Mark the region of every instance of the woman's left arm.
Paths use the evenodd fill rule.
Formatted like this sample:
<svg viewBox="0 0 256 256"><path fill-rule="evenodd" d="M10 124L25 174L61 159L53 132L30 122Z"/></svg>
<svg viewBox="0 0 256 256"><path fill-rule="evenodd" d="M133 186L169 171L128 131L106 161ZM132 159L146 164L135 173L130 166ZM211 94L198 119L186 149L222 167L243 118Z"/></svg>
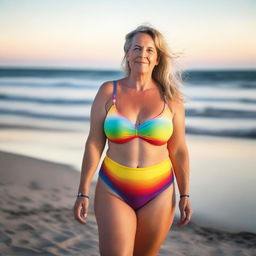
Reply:
<svg viewBox="0 0 256 256"><path fill-rule="evenodd" d="M173 112L173 133L167 144L167 146L172 163L180 194L181 195L185 194L188 195L189 193L189 179L190 175L189 170L189 155L185 137L185 112L184 103L179 100L173 100L169 105ZM187 224L190 220L192 214L192 210L190 202L188 197L182 197L179 202L180 216L180 220L177 226L183 226Z"/></svg>

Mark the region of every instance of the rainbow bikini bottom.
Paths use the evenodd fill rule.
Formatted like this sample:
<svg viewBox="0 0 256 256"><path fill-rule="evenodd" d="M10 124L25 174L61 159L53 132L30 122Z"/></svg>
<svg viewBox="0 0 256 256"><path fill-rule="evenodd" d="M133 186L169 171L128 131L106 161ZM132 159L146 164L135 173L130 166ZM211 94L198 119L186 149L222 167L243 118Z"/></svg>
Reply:
<svg viewBox="0 0 256 256"><path fill-rule="evenodd" d="M174 175L172 169L172 164L170 158L168 158L161 162L157 164L150 166L137 168L124 166L116 162L107 156L106 155L103 161L99 172L99 176L104 183L112 190L117 194L129 205L135 210L137 210L142 207L159 194L170 186L174 181Z"/></svg>

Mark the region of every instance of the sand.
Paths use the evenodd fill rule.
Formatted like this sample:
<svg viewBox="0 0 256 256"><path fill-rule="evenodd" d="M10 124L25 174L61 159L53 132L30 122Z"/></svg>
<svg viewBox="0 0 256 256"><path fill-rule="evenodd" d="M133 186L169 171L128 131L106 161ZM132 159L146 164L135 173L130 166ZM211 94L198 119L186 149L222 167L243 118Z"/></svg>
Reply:
<svg viewBox="0 0 256 256"><path fill-rule="evenodd" d="M4 152L0 152L0 249L0 255L77 255L93 256L99 255L97 228L96 222L93 211L93 200L90 200L90 206L88 220L86 225L81 224L74 219L72 209L77 191L80 177L80 173L75 170L70 166L37 159L16 154ZM241 232L233 233L199 225L192 220L186 227L180 228L176 226L177 221L177 216L171 229L158 255L190 256L207 255L207 256L236 255L256 255L256 234L247 232ZM93 197L96 182L92 182L90 195Z"/></svg>

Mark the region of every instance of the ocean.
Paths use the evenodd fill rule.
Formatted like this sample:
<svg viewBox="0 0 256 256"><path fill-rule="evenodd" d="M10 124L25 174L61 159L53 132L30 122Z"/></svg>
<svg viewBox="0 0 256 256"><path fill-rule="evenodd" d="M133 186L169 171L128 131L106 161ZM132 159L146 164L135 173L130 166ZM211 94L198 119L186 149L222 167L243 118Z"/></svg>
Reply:
<svg viewBox="0 0 256 256"><path fill-rule="evenodd" d="M13 127L43 129L55 129L84 131L84 128L89 121L90 109L93 99L99 87L104 81L118 79L124 76L123 72L116 70L84 70L44 69L0 68L0 123L1 127ZM184 82L181 89L187 100L186 106L186 133L203 135L222 136L241 137L255 139L256 135L256 70L215 70L209 71L187 70L182 73Z"/></svg>
<svg viewBox="0 0 256 256"><path fill-rule="evenodd" d="M227 230L256 232L256 225L254 221L256 214L256 206L253 197L256 192L255 186L256 178L255 172L256 124L256 70L185 70L183 74L183 85L181 89L186 99L185 109L186 113L186 131L190 157L191 187L191 200L194 212L193 220L199 223L216 227L223 227ZM80 172L82 163L85 144L89 129L90 108L98 89L103 82L121 78L125 75L120 70L80 70L56 69L0 68L0 150L70 165ZM93 180L97 179L96 173ZM178 206L176 211L179 216ZM175 193L178 197L178 189Z"/></svg>

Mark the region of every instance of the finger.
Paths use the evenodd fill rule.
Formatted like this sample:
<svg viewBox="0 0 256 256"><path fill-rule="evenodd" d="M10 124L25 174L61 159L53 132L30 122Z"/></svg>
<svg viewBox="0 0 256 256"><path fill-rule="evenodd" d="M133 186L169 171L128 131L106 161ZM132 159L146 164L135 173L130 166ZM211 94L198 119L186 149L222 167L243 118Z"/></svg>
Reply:
<svg viewBox="0 0 256 256"><path fill-rule="evenodd" d="M86 220L85 220L79 215L77 215L76 218L76 220L83 224L86 224Z"/></svg>
<svg viewBox="0 0 256 256"><path fill-rule="evenodd" d="M189 215L188 218L187 216L182 225L184 226L188 224L190 220L190 219Z"/></svg>
<svg viewBox="0 0 256 256"><path fill-rule="evenodd" d="M180 227L186 225L186 217L184 220L180 220L178 224L176 224Z"/></svg>
<svg viewBox="0 0 256 256"><path fill-rule="evenodd" d="M188 215L188 216L185 221L186 221L186 224L189 223L191 219L192 214L191 211Z"/></svg>
<svg viewBox="0 0 256 256"><path fill-rule="evenodd" d="M178 226L180 226L178 227L184 226L184 221L179 221L177 225Z"/></svg>
<svg viewBox="0 0 256 256"><path fill-rule="evenodd" d="M178 223L178 226L183 226L187 224L190 220L192 212L190 208L188 207L187 207L183 210L179 210L181 211L181 215L180 219Z"/></svg>
<svg viewBox="0 0 256 256"><path fill-rule="evenodd" d="M183 211L181 211L181 214L180 219L177 225L180 226L181 226L185 219L185 212Z"/></svg>
<svg viewBox="0 0 256 256"><path fill-rule="evenodd" d="M192 215L192 211L190 209L186 209L185 212L186 212L186 216L182 224L182 226L184 226L188 224L190 220Z"/></svg>
<svg viewBox="0 0 256 256"><path fill-rule="evenodd" d="M82 217L86 218L87 216L87 212L84 206L81 210L81 217Z"/></svg>
<svg viewBox="0 0 256 256"><path fill-rule="evenodd" d="M79 207L74 210L74 215L76 220L83 224L86 224L86 222L81 215L81 209L82 211L81 207Z"/></svg>

